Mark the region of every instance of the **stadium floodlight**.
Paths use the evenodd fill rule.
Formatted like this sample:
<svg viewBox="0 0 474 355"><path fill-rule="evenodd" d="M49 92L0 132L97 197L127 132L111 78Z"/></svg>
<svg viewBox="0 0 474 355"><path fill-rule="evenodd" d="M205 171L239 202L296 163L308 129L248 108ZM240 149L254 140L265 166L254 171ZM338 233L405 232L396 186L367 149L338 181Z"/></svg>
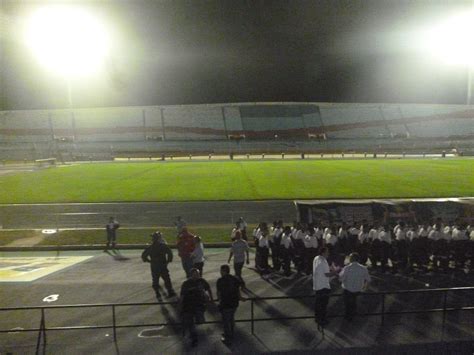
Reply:
<svg viewBox="0 0 474 355"><path fill-rule="evenodd" d="M62 75L69 80L74 77L81 77L96 73L102 66L110 48L110 36L104 22L85 8L69 5L50 5L39 8L32 12L25 23L25 41L39 61L52 72Z"/></svg>
<svg viewBox="0 0 474 355"><path fill-rule="evenodd" d="M474 8L470 10L450 17L443 21L423 31L423 37L421 40L421 49L423 50L434 59L448 65L459 65L466 66L468 71L467 86L467 104L471 104L472 92L472 82L474 67Z"/></svg>

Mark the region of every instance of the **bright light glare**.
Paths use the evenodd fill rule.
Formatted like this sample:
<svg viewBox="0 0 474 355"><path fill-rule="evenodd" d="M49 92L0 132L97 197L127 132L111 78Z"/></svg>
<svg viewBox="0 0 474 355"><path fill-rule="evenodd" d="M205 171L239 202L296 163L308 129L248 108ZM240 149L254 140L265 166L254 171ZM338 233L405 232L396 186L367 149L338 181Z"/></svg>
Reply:
<svg viewBox="0 0 474 355"><path fill-rule="evenodd" d="M470 11L465 13L452 17L432 28L425 31L421 43L422 49L426 50L434 57L448 64L459 65L467 65L474 66L474 11Z"/></svg>
<svg viewBox="0 0 474 355"><path fill-rule="evenodd" d="M73 77L89 75L97 72L101 67L110 48L110 39L104 24L90 13L80 8L68 6L51 6L39 9L32 14L26 23L25 38L27 44L32 50L37 59L47 68L64 76Z"/></svg>

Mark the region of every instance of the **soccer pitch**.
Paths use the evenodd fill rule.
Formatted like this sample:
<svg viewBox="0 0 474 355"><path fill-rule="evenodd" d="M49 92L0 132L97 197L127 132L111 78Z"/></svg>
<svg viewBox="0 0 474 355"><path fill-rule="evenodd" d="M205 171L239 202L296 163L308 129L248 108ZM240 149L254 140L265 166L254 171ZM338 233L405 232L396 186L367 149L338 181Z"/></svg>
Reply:
<svg viewBox="0 0 474 355"><path fill-rule="evenodd" d="M0 177L0 203L40 203L162 201L262 200L279 199L299 199L437 197L457 197L474 196L474 159L374 159L370 160L327 160L234 161L126 163L96 163L72 165Z"/></svg>

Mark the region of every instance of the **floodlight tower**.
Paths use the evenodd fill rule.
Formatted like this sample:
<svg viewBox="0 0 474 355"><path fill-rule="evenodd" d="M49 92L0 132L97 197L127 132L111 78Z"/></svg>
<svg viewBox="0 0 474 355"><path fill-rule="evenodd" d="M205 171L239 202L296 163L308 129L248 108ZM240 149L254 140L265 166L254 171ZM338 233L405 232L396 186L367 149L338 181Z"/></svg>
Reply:
<svg viewBox="0 0 474 355"><path fill-rule="evenodd" d="M103 65L110 48L110 35L104 23L98 16L84 8L72 5L51 5L38 8L32 12L25 23L25 42L42 66L51 72L65 79L67 84L67 96L69 109L73 107L72 92L72 79L90 77L99 72Z"/></svg>
<svg viewBox="0 0 474 355"><path fill-rule="evenodd" d="M465 66L467 70L466 104L471 106L473 90L472 86L474 69L474 44L472 40L474 37L474 0L469 10L451 17L433 26L426 31L422 40L422 46L430 53L432 57L448 65L457 65Z"/></svg>

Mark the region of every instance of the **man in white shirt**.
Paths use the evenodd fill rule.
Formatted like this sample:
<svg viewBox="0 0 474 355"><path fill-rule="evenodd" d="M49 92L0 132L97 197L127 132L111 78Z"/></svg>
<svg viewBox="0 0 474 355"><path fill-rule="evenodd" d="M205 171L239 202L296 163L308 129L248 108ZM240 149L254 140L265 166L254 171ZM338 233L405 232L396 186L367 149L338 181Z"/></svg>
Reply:
<svg viewBox="0 0 474 355"><path fill-rule="evenodd" d="M350 264L344 267L339 276L342 283L342 287L344 290L344 294L343 294L345 306L345 320L351 321L356 313L357 307L357 296L366 289L368 284L370 281L370 277L367 268L359 263L359 255L353 252L350 256Z"/></svg>
<svg viewBox="0 0 474 355"><path fill-rule="evenodd" d="M327 248L323 247L321 250L321 254L315 257L313 263L313 289L315 292L315 321L318 325L318 327L323 327L327 325L326 312L329 300L330 288L330 277L337 275L337 271L331 271L328 264L327 259L329 253Z"/></svg>
<svg viewBox="0 0 474 355"><path fill-rule="evenodd" d="M249 247L247 242L242 239L242 234L240 230L235 233L235 240L232 244L229 255L228 260L229 264L233 256L234 260L234 268L235 276L243 282L242 275L241 277L243 267L246 260L247 266L249 263Z"/></svg>
<svg viewBox="0 0 474 355"><path fill-rule="evenodd" d="M310 275L312 272L312 263L318 252L318 247L319 245L318 240L312 229L311 228L307 230L307 233L304 238L305 254L305 270L306 274Z"/></svg>
<svg viewBox="0 0 474 355"><path fill-rule="evenodd" d="M291 228L288 226L286 226L282 234L281 241L280 250L280 254L282 261L282 265L285 276L291 276L291 264L292 256L294 248L293 242L291 236Z"/></svg>

